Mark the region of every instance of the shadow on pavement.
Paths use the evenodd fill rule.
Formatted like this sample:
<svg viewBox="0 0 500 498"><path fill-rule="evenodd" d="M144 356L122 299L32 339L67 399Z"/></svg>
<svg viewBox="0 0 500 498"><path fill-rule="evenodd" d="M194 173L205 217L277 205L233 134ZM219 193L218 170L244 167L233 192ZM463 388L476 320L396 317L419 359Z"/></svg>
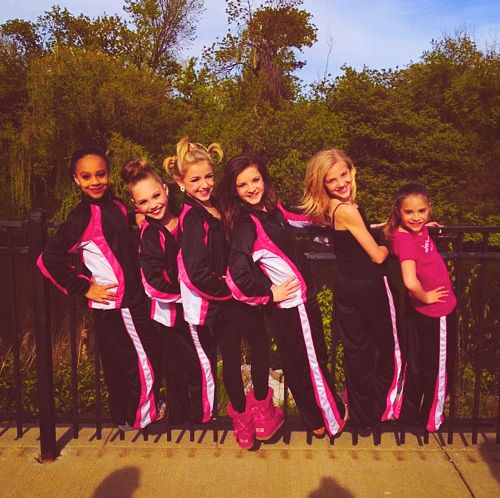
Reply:
<svg viewBox="0 0 500 498"><path fill-rule="evenodd" d="M69 428L57 439L56 444L58 452L59 454L73 439L73 434L72 430Z"/></svg>
<svg viewBox="0 0 500 498"><path fill-rule="evenodd" d="M495 444L494 435L492 435L490 440L483 441L479 447L479 451L483 462L487 464L489 468L490 472L495 479L500 483L500 457L499 446Z"/></svg>
<svg viewBox="0 0 500 498"><path fill-rule="evenodd" d="M315 490L310 494L309 494L308 498L329 498L333 497L338 498L354 498L354 495L349 491L338 484L335 480L330 477L323 477L320 483L319 488Z"/></svg>
<svg viewBox="0 0 500 498"><path fill-rule="evenodd" d="M106 477L97 488L93 495L93 498L108 498L114 496L122 498L128 498L132 497L135 491L139 487L140 477L140 471L138 467L130 466L115 471Z"/></svg>

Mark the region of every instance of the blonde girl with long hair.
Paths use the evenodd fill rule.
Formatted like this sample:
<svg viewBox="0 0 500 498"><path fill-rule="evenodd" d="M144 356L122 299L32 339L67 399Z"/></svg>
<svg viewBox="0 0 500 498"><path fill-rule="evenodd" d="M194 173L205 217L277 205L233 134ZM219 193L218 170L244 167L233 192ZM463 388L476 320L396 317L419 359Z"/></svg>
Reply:
<svg viewBox="0 0 500 498"><path fill-rule="evenodd" d="M317 223L332 228L337 265L334 287L335 325L341 336L344 347L346 378L346 388L351 423L355 428L370 430L378 422L397 418L400 410L400 395L402 387L402 366L396 320L396 309L392 293L385 275L385 261L389 253L386 247L378 244L371 234L369 225L363 212L356 202L356 168L350 157L342 150L332 148L319 151L308 162L305 180L304 194L301 206Z"/></svg>

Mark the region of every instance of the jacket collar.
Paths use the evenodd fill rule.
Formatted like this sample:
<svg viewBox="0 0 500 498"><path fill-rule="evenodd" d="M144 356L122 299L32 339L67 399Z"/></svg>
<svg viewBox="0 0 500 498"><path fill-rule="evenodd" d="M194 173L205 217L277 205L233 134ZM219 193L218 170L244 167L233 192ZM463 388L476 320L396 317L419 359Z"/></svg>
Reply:
<svg viewBox="0 0 500 498"><path fill-rule="evenodd" d="M166 229L163 224L159 221L147 215L146 214L145 219L149 225L152 225L160 229Z"/></svg>
<svg viewBox="0 0 500 498"><path fill-rule="evenodd" d="M242 208L247 212L255 216L260 220L265 222L267 220L275 213L276 209L276 208L271 211L266 211L257 209L247 203L242 202Z"/></svg>
<svg viewBox="0 0 500 498"><path fill-rule="evenodd" d="M207 209L200 203L188 195L184 195L184 203L190 206L198 211L203 217L209 221L213 220L219 223L222 220L220 220L209 213ZM211 195L211 200L214 207L217 207L217 202L215 197Z"/></svg>
<svg viewBox="0 0 500 498"><path fill-rule="evenodd" d="M145 220L149 226L150 225L154 227L158 230L162 232L165 236L171 238L175 241L175 229L174 232L170 232L167 227L166 227L159 221L151 217L147 216L146 215ZM177 224L176 229L177 230L178 229L178 225Z"/></svg>
<svg viewBox="0 0 500 498"><path fill-rule="evenodd" d="M81 196L81 202L82 202L90 204L103 205L108 204L114 201L115 199L110 187L108 189L103 196L99 199L94 199L87 195L82 193Z"/></svg>

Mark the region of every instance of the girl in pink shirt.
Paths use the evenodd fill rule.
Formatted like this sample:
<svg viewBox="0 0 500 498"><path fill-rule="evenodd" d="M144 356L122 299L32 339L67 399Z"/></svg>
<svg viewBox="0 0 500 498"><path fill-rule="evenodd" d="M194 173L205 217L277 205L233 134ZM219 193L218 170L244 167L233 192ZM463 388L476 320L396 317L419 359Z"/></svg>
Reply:
<svg viewBox="0 0 500 498"><path fill-rule="evenodd" d="M437 431L444 419L443 415L447 386L447 373L452 364L450 357L449 330L453 330L451 321L455 318L453 312L456 306L456 300L446 266L427 230L427 225L432 211L427 190L421 184L409 183L400 188L392 208L390 219L384 229L385 237L390 238L393 252L400 261L403 279L413 306L409 313L407 345L407 367L400 421L408 423L424 423L427 430L431 432Z"/></svg>

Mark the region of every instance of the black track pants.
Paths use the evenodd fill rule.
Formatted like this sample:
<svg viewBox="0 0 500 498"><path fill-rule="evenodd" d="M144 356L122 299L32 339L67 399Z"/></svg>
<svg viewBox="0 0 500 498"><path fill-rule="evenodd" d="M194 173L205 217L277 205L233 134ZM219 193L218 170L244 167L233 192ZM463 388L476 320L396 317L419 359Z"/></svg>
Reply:
<svg viewBox="0 0 500 498"><path fill-rule="evenodd" d="M325 343L321 313L315 300L289 309L274 307L273 312L273 328L278 345L284 375L302 419L307 429L315 429L325 426L330 435L335 435L341 426L345 413L344 404L335 392L333 378L327 367L328 358Z"/></svg>
<svg viewBox="0 0 500 498"><path fill-rule="evenodd" d="M407 364L400 419L403 422L410 424L423 424L429 432L437 431L444 419L444 406L448 388L447 379L453 365L455 351L454 334L456 323L455 313L441 317L428 317L413 310L409 312L405 353Z"/></svg>
<svg viewBox="0 0 500 498"><path fill-rule="evenodd" d="M112 310L93 310L95 330L105 378L109 393L111 418L114 424L123 424L127 423L136 428L143 428L155 420L157 414L156 397L160 375L157 376L160 360L160 343L158 335L151 322L146 304L132 307Z"/></svg>
<svg viewBox="0 0 500 498"><path fill-rule="evenodd" d="M355 428L371 426L378 421L398 418L400 408L400 394L402 386L402 363L396 319L396 307L386 278L371 280L352 279L337 273L334 291L334 330L339 331L344 347L344 361L346 377L346 385L350 419Z"/></svg>
<svg viewBox="0 0 500 498"><path fill-rule="evenodd" d="M169 423L178 424L188 421L199 423L203 420L204 408L204 390L205 378L202 361L199 357L188 324L183 320L182 308L178 306L174 327L167 327L155 321L153 322L161 340L162 348L162 371L165 378L169 416ZM209 331L205 330L201 336L202 342L206 343L205 339ZM204 351L208 351L209 359L213 348L205 345Z"/></svg>
<svg viewBox="0 0 500 498"><path fill-rule="evenodd" d="M199 368L197 372L197 380L194 379L194 370L192 373L192 381L195 385L199 381L201 372L201 406L198 401L200 397L196 387L192 386L194 394L191 400L189 418L194 422L201 422L206 423L212 418L215 406L216 377L215 362L215 345L213 327L210 325L195 325L187 323L187 328L191 337L198 360Z"/></svg>

